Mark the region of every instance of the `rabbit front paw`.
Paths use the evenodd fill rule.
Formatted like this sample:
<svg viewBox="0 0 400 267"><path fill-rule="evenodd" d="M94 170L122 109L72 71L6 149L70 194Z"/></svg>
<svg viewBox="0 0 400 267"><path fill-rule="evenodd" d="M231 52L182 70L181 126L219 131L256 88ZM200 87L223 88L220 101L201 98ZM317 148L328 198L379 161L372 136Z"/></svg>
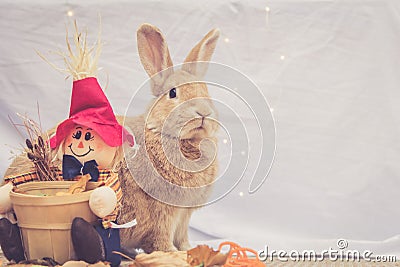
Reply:
<svg viewBox="0 0 400 267"><path fill-rule="evenodd" d="M157 242L153 244L153 247L155 251L174 252L178 251L178 249L171 243L167 243Z"/></svg>

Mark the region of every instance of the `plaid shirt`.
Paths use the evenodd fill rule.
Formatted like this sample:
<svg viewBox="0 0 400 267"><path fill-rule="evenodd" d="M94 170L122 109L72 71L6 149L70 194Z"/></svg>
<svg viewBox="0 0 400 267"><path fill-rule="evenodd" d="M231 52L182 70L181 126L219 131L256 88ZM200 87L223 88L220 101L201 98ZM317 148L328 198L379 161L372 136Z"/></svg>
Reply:
<svg viewBox="0 0 400 267"><path fill-rule="evenodd" d="M117 199L118 203L116 207L112 213L102 218L102 223L104 228L109 228L112 221L116 221L118 215L121 207L122 199L122 192L120 184L118 177L118 174L109 170L103 169L99 169L99 175L98 182L103 182L105 186L109 186L116 194ZM13 176L6 176L4 179L5 183L10 182L15 186L25 183L29 182L40 181L36 172L33 170L26 173L21 174ZM62 177L62 172L58 170L58 175L61 181ZM73 180L78 180L77 178Z"/></svg>

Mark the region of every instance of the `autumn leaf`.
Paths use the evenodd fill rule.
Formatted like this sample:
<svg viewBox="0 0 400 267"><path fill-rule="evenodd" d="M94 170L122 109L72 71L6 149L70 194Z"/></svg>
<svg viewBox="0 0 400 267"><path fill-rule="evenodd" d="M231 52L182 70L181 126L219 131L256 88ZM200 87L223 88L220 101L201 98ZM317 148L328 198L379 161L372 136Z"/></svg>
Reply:
<svg viewBox="0 0 400 267"><path fill-rule="evenodd" d="M187 262L188 262L190 266L197 267L209 267L217 265L221 265L225 264L227 257L227 255L219 253L219 251L214 251L213 249L206 245L200 245L196 247L187 251Z"/></svg>
<svg viewBox="0 0 400 267"><path fill-rule="evenodd" d="M149 254L144 254L146 253L138 254L135 258L134 262L128 266L131 267L172 267L170 266L179 267L190 267L185 260L186 252L182 251L174 252L168 252L156 251Z"/></svg>
<svg viewBox="0 0 400 267"><path fill-rule="evenodd" d="M86 188L88 182L91 178L90 174L84 174L86 175L82 175L78 181L69 187L68 193L74 194L83 192L87 189Z"/></svg>

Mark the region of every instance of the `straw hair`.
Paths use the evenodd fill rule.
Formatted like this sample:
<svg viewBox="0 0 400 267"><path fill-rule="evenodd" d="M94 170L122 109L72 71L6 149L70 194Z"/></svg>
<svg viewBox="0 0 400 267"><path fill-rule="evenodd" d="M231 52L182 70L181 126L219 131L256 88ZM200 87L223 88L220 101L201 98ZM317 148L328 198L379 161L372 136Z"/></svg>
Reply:
<svg viewBox="0 0 400 267"><path fill-rule="evenodd" d="M89 77L96 77L98 70L98 60L101 53L102 47L101 38L100 40L101 32L101 21L100 23L97 41L92 47L88 47L87 40L87 30L83 33L78 31L78 27L75 20L74 25L75 31L73 37L73 43L72 47L69 40L68 29L66 29L66 42L68 50L67 53L60 51L53 52L63 58L65 64L65 68L60 68L55 65L48 60L45 56L38 51L36 51L38 55L52 67L60 72L69 75L66 77L72 76L74 81L83 79Z"/></svg>

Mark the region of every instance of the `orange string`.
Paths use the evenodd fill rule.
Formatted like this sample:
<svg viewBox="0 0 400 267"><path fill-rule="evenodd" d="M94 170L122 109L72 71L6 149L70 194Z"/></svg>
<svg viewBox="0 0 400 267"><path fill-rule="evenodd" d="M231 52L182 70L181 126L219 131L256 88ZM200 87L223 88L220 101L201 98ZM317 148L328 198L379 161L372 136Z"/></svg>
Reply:
<svg viewBox="0 0 400 267"><path fill-rule="evenodd" d="M257 252L255 250L248 248L243 248L233 242L228 241L221 243L218 249L220 252L222 248L222 247L227 245L231 246L228 255L227 260L224 266L225 267L265 267L264 263L262 263L259 259ZM256 258L248 258L248 257L246 252L250 252L256 256Z"/></svg>

